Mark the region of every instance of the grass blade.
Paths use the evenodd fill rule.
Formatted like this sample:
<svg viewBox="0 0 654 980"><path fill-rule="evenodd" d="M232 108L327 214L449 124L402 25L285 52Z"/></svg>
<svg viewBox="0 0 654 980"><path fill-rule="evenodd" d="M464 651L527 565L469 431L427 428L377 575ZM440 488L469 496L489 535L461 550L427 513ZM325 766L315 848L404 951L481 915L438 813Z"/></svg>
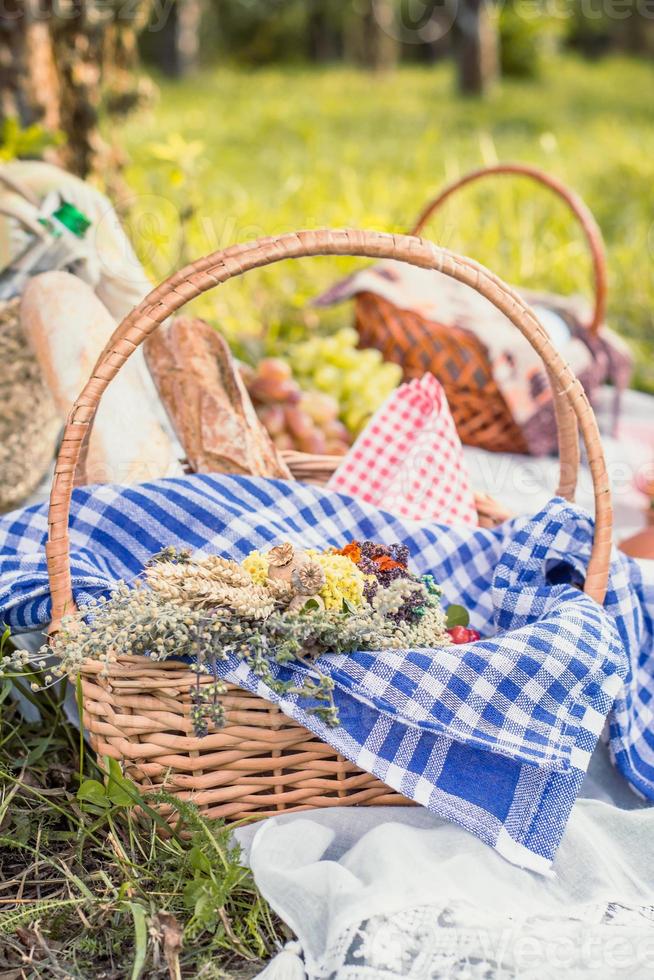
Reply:
<svg viewBox="0 0 654 980"><path fill-rule="evenodd" d="M145 964L147 953L147 923L145 911L142 906L134 902L128 902L133 917L134 927L135 953L131 976L131 980L139 980Z"/></svg>

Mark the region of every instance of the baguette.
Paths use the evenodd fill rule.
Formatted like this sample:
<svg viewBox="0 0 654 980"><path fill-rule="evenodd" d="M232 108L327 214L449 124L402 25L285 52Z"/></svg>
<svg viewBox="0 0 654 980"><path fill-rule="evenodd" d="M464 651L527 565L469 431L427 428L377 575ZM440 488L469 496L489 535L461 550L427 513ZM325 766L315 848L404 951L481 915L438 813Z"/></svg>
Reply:
<svg viewBox="0 0 654 980"><path fill-rule="evenodd" d="M258 418L225 340L210 325L199 319L181 316L154 332L145 343L146 361L173 426L186 454L190 468L199 473L219 472L291 479L290 471L277 452L270 438Z"/></svg>

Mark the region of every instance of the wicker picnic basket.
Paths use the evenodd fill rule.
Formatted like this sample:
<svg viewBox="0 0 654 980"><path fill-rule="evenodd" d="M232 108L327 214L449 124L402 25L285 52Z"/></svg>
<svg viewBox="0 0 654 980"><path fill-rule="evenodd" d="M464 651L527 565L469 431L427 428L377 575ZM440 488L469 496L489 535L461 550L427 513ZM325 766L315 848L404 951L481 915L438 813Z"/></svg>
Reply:
<svg viewBox="0 0 654 980"><path fill-rule="evenodd" d="M108 677L101 677L102 664L88 660L82 670L84 722L96 752L120 760L129 776L145 791L162 788L193 802L208 816L235 819L324 806L368 804L407 804L407 800L369 774L361 770L269 702L231 685L225 698L226 726L198 739L191 734L189 689L196 676L183 663L153 661L141 656L123 656L111 665ZM594 484L596 515L595 537L584 590L600 603L606 591L611 543L612 517L609 486L596 420L583 390L522 298L483 267L418 238L349 230L320 230L262 239L215 253L184 268L160 285L120 324L99 359L91 377L71 410L55 470L49 513L49 538L46 548L52 600L53 631L64 613L73 609L68 522L76 469L103 392L126 360L155 328L193 297L248 270L290 258L323 255L346 255L394 258L426 268L434 268L475 289L504 312L544 359L556 396L561 465L560 494L573 498L579 463L578 431L582 432ZM317 477L332 465L321 458L295 458L296 474Z"/></svg>
<svg viewBox="0 0 654 980"><path fill-rule="evenodd" d="M406 379L421 376L428 368L443 385L462 443L497 452L529 452L527 442L494 378L486 347L472 332L459 325L438 323L411 310L402 309L376 293L364 290L355 297L355 323L362 346L379 348L385 358L402 366ZM601 232L591 212L579 197L558 180L534 167L520 164L501 164L475 170L445 187L424 209L409 234L418 236L429 220L457 191L483 178L499 175L516 175L525 176L550 189L566 203L581 225L592 256L595 297L589 323L582 325L593 336L604 322L606 302L607 280L605 251Z"/></svg>

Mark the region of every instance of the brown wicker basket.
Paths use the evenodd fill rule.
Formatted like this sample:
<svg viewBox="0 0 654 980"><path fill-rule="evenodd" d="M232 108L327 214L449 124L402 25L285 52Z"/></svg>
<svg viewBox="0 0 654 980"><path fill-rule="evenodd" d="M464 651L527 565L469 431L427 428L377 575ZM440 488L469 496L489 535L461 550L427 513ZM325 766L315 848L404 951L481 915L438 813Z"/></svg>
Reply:
<svg viewBox="0 0 654 980"><path fill-rule="evenodd" d="M426 319L416 312L400 308L373 292L358 293L355 300L355 322L362 346L379 348L385 358L400 365L407 380L422 375L428 368L443 384L462 443L492 451L528 453L529 449L523 433L514 420L508 405L494 379L486 348L472 332L462 327ZM594 309L587 329L594 333L604 321L606 298L606 260L601 232L593 216L581 199L558 180L533 167L520 164L503 164L475 170L447 186L423 210L410 234L418 235L435 212L458 190L484 177L496 175L522 175L530 178L552 190L565 202L581 224L592 255L595 287Z"/></svg>
<svg viewBox="0 0 654 980"><path fill-rule="evenodd" d="M96 752L121 760L129 776L145 791L163 787L183 799L192 801L208 816L234 819L323 806L407 803L399 794L349 762L267 701L231 685L226 699L226 726L198 739L191 734L189 689L196 676L180 663L136 657L120 657L106 677L100 677L101 664L89 660L82 669L84 721ZM472 287L503 311L543 357L555 389L562 464L559 492L573 498L579 461L578 430L583 436L594 482L596 513L596 532L585 585L586 592L601 603L606 589L611 542L612 515L608 480L596 420L583 390L524 301L483 267L420 239L372 232L321 230L264 239L213 254L179 271L156 289L118 326L70 413L56 467L50 502L47 556L53 607L53 630L64 613L74 608L71 582L68 523L75 472L103 392L128 357L158 325L196 295L247 270L293 257L334 254L392 258L440 271ZM306 457L294 460L296 472L316 477L333 463Z"/></svg>

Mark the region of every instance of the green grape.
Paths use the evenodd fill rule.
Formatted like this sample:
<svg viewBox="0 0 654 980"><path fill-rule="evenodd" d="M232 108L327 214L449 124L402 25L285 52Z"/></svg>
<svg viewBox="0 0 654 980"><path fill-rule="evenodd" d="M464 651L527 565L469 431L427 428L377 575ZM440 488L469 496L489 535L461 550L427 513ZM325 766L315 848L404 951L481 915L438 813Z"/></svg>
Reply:
<svg viewBox="0 0 654 980"><path fill-rule="evenodd" d="M377 378L378 377L380 383L390 387L392 389L400 384L402 377L402 370L400 366L392 362L385 362L379 366Z"/></svg>
<svg viewBox="0 0 654 980"><path fill-rule="evenodd" d="M326 393L338 392L341 381L340 375L338 369L328 364L325 364L315 370L312 380L317 388Z"/></svg>
<svg viewBox="0 0 654 980"><path fill-rule="evenodd" d="M358 343L358 335L355 329L348 327L340 329L333 337L333 342L339 346L343 345L355 348Z"/></svg>
<svg viewBox="0 0 654 980"><path fill-rule="evenodd" d="M375 349L365 349L360 352L358 360L361 365L380 365L383 361L381 352Z"/></svg>
<svg viewBox="0 0 654 980"><path fill-rule="evenodd" d="M351 356L351 351L347 350L331 352L329 357L324 359L329 361L330 364L341 369L347 369L351 367L355 359Z"/></svg>
<svg viewBox="0 0 654 980"><path fill-rule="evenodd" d="M344 414L344 422L349 431L355 433L359 431L363 426L364 421L367 419L370 413L358 406L348 409Z"/></svg>

